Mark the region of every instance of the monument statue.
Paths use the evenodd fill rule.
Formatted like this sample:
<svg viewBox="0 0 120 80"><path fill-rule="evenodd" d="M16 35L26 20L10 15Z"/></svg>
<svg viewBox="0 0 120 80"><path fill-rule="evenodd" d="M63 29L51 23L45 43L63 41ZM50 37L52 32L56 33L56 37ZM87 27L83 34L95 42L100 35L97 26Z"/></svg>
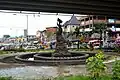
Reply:
<svg viewBox="0 0 120 80"><path fill-rule="evenodd" d="M56 34L56 45L55 54L54 52L53 56L62 56L60 57L64 56L63 57L71 54L68 52L67 45L68 41L65 40L62 33L63 33L62 28L62 24L61 26L62 20L58 18L57 21L57 26L58 26Z"/></svg>

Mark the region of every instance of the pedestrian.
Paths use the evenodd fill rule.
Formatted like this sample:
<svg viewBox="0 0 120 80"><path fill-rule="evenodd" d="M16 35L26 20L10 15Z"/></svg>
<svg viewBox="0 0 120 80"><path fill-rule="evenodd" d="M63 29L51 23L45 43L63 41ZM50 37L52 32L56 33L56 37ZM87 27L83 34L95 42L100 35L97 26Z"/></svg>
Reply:
<svg viewBox="0 0 120 80"><path fill-rule="evenodd" d="M50 49L53 49L52 44L54 43L50 42Z"/></svg>

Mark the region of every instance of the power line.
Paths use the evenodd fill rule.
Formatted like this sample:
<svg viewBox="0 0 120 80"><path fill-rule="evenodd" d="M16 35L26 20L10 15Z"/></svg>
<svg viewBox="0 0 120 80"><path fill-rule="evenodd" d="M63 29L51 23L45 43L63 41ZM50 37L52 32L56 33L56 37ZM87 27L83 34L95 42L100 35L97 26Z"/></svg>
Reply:
<svg viewBox="0 0 120 80"><path fill-rule="evenodd" d="M10 11L4 10L0 10L0 13L12 13L13 15L20 14L32 15L30 14L35 15L39 15L37 16L44 15L53 15L66 16L72 16L73 14L69 14L59 13L52 13L40 12L33 12L21 11ZM77 18L78 17L87 17L89 15L86 15L74 14Z"/></svg>

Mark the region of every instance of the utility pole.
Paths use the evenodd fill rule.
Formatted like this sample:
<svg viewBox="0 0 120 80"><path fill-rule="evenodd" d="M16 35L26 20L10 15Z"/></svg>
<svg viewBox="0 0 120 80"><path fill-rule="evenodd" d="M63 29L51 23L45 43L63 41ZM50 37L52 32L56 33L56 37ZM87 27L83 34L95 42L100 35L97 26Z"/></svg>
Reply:
<svg viewBox="0 0 120 80"><path fill-rule="evenodd" d="M28 40L28 15L26 15L27 19L27 42Z"/></svg>

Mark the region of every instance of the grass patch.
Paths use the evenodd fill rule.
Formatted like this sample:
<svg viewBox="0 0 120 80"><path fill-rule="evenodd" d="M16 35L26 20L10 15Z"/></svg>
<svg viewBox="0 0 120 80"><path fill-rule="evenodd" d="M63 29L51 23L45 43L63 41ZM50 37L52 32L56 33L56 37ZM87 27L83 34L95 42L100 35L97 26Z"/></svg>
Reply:
<svg viewBox="0 0 120 80"><path fill-rule="evenodd" d="M62 77L57 80L89 80L89 77L87 76L71 76L69 77L63 77L62 79Z"/></svg>
<svg viewBox="0 0 120 80"><path fill-rule="evenodd" d="M102 76L95 79L89 76L85 76L79 75L80 76L75 76L63 77L59 77L52 80L112 80L111 76Z"/></svg>
<svg viewBox="0 0 120 80"><path fill-rule="evenodd" d="M16 80L11 77L4 77L0 76L0 80Z"/></svg>
<svg viewBox="0 0 120 80"><path fill-rule="evenodd" d="M64 76L53 78L48 78L42 77L44 78L37 78L31 80L112 80L112 79L111 75L103 76L99 77L96 79L92 78L89 76L78 75L76 76L66 76L62 77ZM0 77L0 80L18 80L20 79L15 79L11 77ZM28 79L24 79L24 78L21 80L30 80Z"/></svg>
<svg viewBox="0 0 120 80"><path fill-rule="evenodd" d="M4 51L0 50L0 54L8 54L9 52L8 51Z"/></svg>

